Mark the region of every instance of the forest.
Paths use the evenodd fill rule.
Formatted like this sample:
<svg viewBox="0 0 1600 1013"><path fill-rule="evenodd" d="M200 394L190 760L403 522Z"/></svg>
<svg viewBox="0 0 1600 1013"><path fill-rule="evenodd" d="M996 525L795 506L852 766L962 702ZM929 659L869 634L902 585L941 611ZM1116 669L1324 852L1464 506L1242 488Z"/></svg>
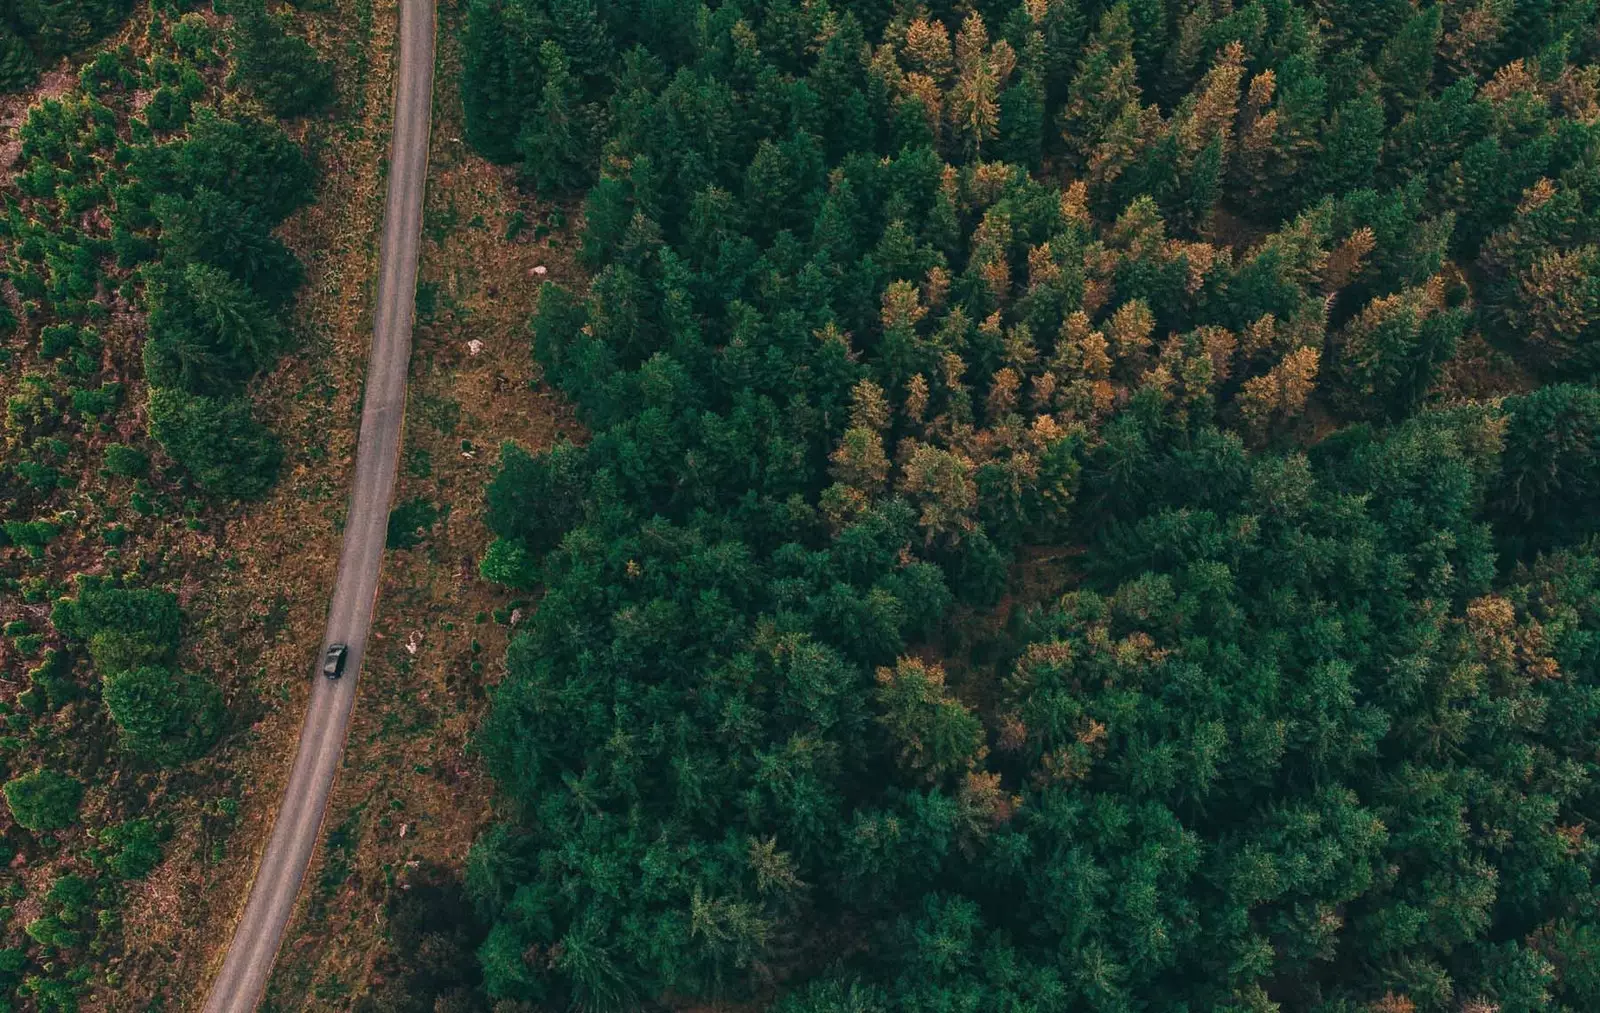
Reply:
<svg viewBox="0 0 1600 1013"><path fill-rule="evenodd" d="M536 452L508 442L486 500L494 534L480 573L539 600L512 642L478 745L497 786L496 817L469 857L463 897L431 878L395 917L415 962L369 1010L693 1009L715 999L783 1013L1180 1013L1582 1013L1600 1006L1600 701L1600 22L1593 0L863 0L468 0L462 37L468 142L538 194L581 204L584 286L544 285L528 339L547 382L575 404L588 436Z"/></svg>
<svg viewBox="0 0 1600 1013"><path fill-rule="evenodd" d="M118 994L131 970L122 917L127 896L161 864L180 813L203 809L203 848L218 848L237 808L223 772L205 760L233 723L216 680L220 659L193 657L184 640L195 627L177 592L211 576L180 543L238 500L262 496L276 479L283 448L255 410L250 384L295 345L291 310L305 272L278 228L314 197L315 161L278 119L324 109L333 97L329 68L285 19L258 0L236 0L225 18L208 3L157 0L153 5L76 0L21 0L0 7L0 87L25 87L34 70L116 32L121 35L67 70L63 90L34 97L9 133L0 219L0 585L0 793L0 1009L75 1011L92 992Z"/></svg>

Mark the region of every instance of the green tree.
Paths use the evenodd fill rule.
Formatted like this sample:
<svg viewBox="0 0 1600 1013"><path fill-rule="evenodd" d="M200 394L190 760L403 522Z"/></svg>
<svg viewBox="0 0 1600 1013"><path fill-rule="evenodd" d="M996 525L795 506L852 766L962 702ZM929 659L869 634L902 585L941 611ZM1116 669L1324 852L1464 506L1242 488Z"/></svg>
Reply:
<svg viewBox="0 0 1600 1013"><path fill-rule="evenodd" d="M515 542L534 555L540 555L554 547L563 535L579 518L585 492L585 459L579 448L566 440L535 457L514 443L502 444L500 464L488 491L488 521L491 529Z"/></svg>
<svg viewBox="0 0 1600 1013"><path fill-rule="evenodd" d="M221 690L201 678L161 667L147 666L103 675L103 696L110 715L118 728L124 747L141 758L165 765L177 765L199 757L208 749L218 734L222 712Z"/></svg>
<svg viewBox="0 0 1600 1013"><path fill-rule="evenodd" d="M579 83L572 73L566 55L555 41L545 41L539 49L542 86L533 114L525 120L516 142L517 151L521 155L526 176L540 191L563 191L591 181L590 111L582 104Z"/></svg>
<svg viewBox="0 0 1600 1013"><path fill-rule="evenodd" d="M104 452L104 467L107 472L118 477L139 478L144 476L148 470L149 460L148 455L134 447L126 444L108 444Z"/></svg>
<svg viewBox="0 0 1600 1013"><path fill-rule="evenodd" d="M265 304L243 283L218 268L195 262L178 269L163 266L152 271L147 281L150 304L149 333L143 352L146 374L151 384L214 397L239 392L245 383L274 363L287 341L284 329Z"/></svg>
<svg viewBox="0 0 1600 1013"><path fill-rule="evenodd" d="M317 111L330 103L334 96L332 65L319 59L313 47L304 39L290 33L291 15L286 11L274 16L267 11L265 0L228 0L227 9L234 17L228 37L235 65L232 82L252 93L278 117L294 117Z"/></svg>
<svg viewBox="0 0 1600 1013"><path fill-rule="evenodd" d="M99 833L103 859L109 869L119 877L132 880L144 879L160 862L162 857L162 830L150 817L140 817L107 827Z"/></svg>
<svg viewBox="0 0 1600 1013"><path fill-rule="evenodd" d="M280 308L291 300L304 275L298 259L271 232L270 223L255 209L200 185L189 198L158 196L153 203L153 212L161 224L160 251L168 264L178 266L199 262L222 270L240 281L272 308Z"/></svg>
<svg viewBox="0 0 1600 1013"><path fill-rule="evenodd" d="M0 26L0 90L7 92L19 91L32 83L38 74L35 56L24 40L8 28Z"/></svg>
<svg viewBox="0 0 1600 1013"><path fill-rule="evenodd" d="M905 773L935 782L971 768L984 753L983 732L978 718L945 690L943 669L912 659L902 659L892 668L879 668L877 677L880 714L879 720L898 750L898 761Z"/></svg>
<svg viewBox="0 0 1600 1013"><path fill-rule="evenodd" d="M1589 386L1555 385L1506 400L1508 420L1499 474L1491 489L1491 506L1502 521L1502 529L1515 541L1541 548L1553 542L1575 542L1600 530L1600 415L1600 392Z"/></svg>
<svg viewBox="0 0 1600 1013"><path fill-rule="evenodd" d="M86 644L102 675L146 664L165 664L171 660L178 648L181 618L176 596L169 592L151 588L127 588L113 586L98 578L81 578L76 597L60 599L52 609L51 622L62 635Z"/></svg>
<svg viewBox="0 0 1600 1013"><path fill-rule="evenodd" d="M1444 363L1454 354L1458 340L1467 323L1467 311L1443 307L1442 284L1436 281L1429 286L1375 299L1344 327L1338 338L1338 371L1348 390L1349 401L1360 413L1398 419L1415 410L1436 380Z"/></svg>
<svg viewBox="0 0 1600 1013"><path fill-rule="evenodd" d="M1309 179L1312 194L1338 194L1366 183L1372 179L1379 164L1384 138L1384 111L1380 102L1370 96L1350 100L1336 109L1326 128L1326 136L1311 168Z"/></svg>
<svg viewBox="0 0 1600 1013"><path fill-rule="evenodd" d="M188 394L175 389L151 389L148 413L151 435L177 463L186 469L200 488L215 495L250 499L261 495L275 482L282 457L282 448L276 437L252 416L251 405L246 399L218 399Z"/></svg>
<svg viewBox="0 0 1600 1013"><path fill-rule="evenodd" d="M1433 5L1418 12L1384 46L1375 64L1375 69L1382 82L1384 93L1392 108L1403 113L1423 98L1432 82L1435 55L1442 32L1441 8Z"/></svg>
<svg viewBox="0 0 1600 1013"><path fill-rule="evenodd" d="M37 833L67 828L77 821L78 810L84 791L83 783L61 772L45 768L16 777L5 783L3 792L12 816L20 826Z"/></svg>
<svg viewBox="0 0 1600 1013"><path fill-rule="evenodd" d="M525 99L543 91L541 44L553 31L545 12L538 6L512 0L471 0L466 11L462 40L463 60L462 94L468 139L476 149L494 162L509 163L518 157L517 143L526 114Z"/></svg>
<svg viewBox="0 0 1600 1013"><path fill-rule="evenodd" d="M252 208L267 222L275 224L314 198L315 170L299 147L275 124L255 118L224 118L205 108L197 114L187 136L162 145L138 148L133 151L132 171L146 193L189 198L203 187Z"/></svg>

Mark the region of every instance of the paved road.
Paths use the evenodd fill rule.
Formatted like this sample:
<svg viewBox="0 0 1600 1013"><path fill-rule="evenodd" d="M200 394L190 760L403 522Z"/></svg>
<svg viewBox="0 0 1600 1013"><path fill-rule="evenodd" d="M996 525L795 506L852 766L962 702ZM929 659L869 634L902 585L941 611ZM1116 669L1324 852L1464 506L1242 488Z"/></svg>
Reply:
<svg viewBox="0 0 1600 1013"><path fill-rule="evenodd" d="M316 843L328 796L340 761L377 593L404 411L430 129L435 27L434 0L400 0L400 51L374 331L359 434L354 481L323 646L339 641L350 645L345 677L336 682L314 675L308 709L290 779L246 905L222 967L204 1007L206 1013L249 1013L260 1001Z"/></svg>

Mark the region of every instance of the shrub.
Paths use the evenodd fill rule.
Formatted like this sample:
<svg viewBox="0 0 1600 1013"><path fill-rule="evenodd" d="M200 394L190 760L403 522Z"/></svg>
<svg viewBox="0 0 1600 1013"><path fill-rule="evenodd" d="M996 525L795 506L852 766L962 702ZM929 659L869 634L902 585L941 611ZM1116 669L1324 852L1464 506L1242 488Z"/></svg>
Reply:
<svg viewBox="0 0 1600 1013"><path fill-rule="evenodd" d="M188 394L174 389L151 389L149 405L150 433L205 491L220 496L251 498L262 495L275 482L282 457L282 449L276 437L252 417L250 402L241 398L221 399Z"/></svg>
<svg viewBox="0 0 1600 1013"><path fill-rule="evenodd" d="M108 710L118 727L124 746L138 757L164 764L179 764L198 757L213 743L220 728L222 712L221 690L205 680L158 666L149 665L105 676L103 695Z"/></svg>
<svg viewBox="0 0 1600 1013"><path fill-rule="evenodd" d="M503 538L496 538L490 545L480 563L480 575L486 580L520 589L530 589L538 581L538 570L536 562L526 550L516 543Z"/></svg>
<svg viewBox="0 0 1600 1013"><path fill-rule="evenodd" d="M106 828L100 835L103 857L107 867L122 879L142 879L160 863L162 855L161 846L162 834L159 826L151 818L132 819Z"/></svg>
<svg viewBox="0 0 1600 1013"><path fill-rule="evenodd" d="M31 831L40 832L65 828L75 823L85 786L74 778L50 769L40 769L8 781L1 790L13 817L19 825Z"/></svg>
<svg viewBox="0 0 1600 1013"><path fill-rule="evenodd" d="M61 634L88 643L98 663L103 662L99 654L103 644L124 643L134 646L116 649L129 651L137 659L131 664L102 664L103 671L169 659L177 647L181 618L176 596L168 592L147 588L121 588L109 586L98 578L81 578L81 583L76 598L64 598L56 603L51 614L52 623Z"/></svg>
<svg viewBox="0 0 1600 1013"><path fill-rule="evenodd" d="M71 399L74 409L83 416L95 418L112 410L120 399L121 389L119 385L109 384L96 389L76 389L71 392Z"/></svg>
<svg viewBox="0 0 1600 1013"><path fill-rule="evenodd" d="M437 520L439 512L433 504L422 498L414 498L394 507L389 517L386 540L387 546L393 549L408 549L418 544Z"/></svg>
<svg viewBox="0 0 1600 1013"><path fill-rule="evenodd" d="M42 557L44 548L60 533L60 525L52 521L36 520L32 521L5 521L4 526L5 534L11 544L24 548L35 558Z"/></svg>
<svg viewBox="0 0 1600 1013"><path fill-rule="evenodd" d="M208 62L216 57L212 50L216 43L216 34L202 15L196 12L188 12L172 28L171 37L174 44L181 53L199 62Z"/></svg>
<svg viewBox="0 0 1600 1013"><path fill-rule="evenodd" d="M52 914L39 917L28 924L25 928L26 934L42 947L64 950L76 948L82 941L82 934L71 927L60 917Z"/></svg>
<svg viewBox="0 0 1600 1013"><path fill-rule="evenodd" d="M149 463L148 455L134 447L126 444L109 444L104 450L104 469L113 476L135 478L143 477L148 471Z"/></svg>

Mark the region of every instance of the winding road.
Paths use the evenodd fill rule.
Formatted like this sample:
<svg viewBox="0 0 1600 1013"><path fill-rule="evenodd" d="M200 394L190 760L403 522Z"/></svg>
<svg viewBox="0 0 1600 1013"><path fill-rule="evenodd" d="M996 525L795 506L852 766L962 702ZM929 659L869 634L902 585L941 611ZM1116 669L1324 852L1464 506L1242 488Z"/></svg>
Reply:
<svg viewBox="0 0 1600 1013"><path fill-rule="evenodd" d="M324 811L341 758L377 593L403 422L430 130L435 28L434 0L400 0L400 49L374 327L357 448L355 474L321 656L329 644L342 641L350 646L345 676L336 682L316 674L292 772L242 916L204 1007L206 1013L249 1013L259 1005L314 850Z"/></svg>

